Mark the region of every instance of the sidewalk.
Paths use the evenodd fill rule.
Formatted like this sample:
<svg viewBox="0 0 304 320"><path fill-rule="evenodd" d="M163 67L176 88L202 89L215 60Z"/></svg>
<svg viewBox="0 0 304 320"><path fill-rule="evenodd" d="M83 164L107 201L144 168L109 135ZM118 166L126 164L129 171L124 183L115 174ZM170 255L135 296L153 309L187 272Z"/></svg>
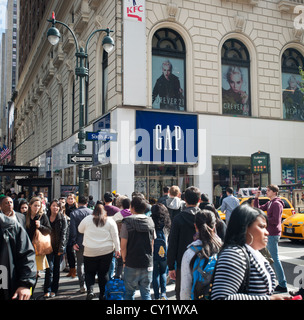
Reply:
<svg viewBox="0 0 304 320"><path fill-rule="evenodd" d="M47 300L68 300L72 301L79 300L86 300L86 293L79 293L79 287L77 275L73 280L71 277L66 277L67 272L60 272L60 277L58 295L53 298L47 298ZM33 296L35 300L45 300L43 290L45 272L40 272L41 277L38 280ZM169 300L175 300L175 284L174 283L167 285L167 296ZM96 282L94 292L96 294L96 298L92 300L98 300L99 290L97 280ZM135 296L135 300L141 300L139 290L137 290ZM152 300L154 297L154 292L151 286L151 292Z"/></svg>

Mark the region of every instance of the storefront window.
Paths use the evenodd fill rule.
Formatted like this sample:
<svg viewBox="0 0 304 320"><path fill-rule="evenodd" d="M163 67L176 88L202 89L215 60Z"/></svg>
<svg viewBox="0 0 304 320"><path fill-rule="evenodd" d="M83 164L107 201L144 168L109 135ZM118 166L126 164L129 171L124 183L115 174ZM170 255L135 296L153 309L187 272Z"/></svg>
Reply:
<svg viewBox="0 0 304 320"><path fill-rule="evenodd" d="M213 202L217 208L218 206L219 208L221 195L225 192L227 186L233 187L234 193L237 195L239 188L245 188L262 186L264 187L270 184L269 174L251 174L251 157L230 157L212 156L213 174Z"/></svg>
<svg viewBox="0 0 304 320"><path fill-rule="evenodd" d="M295 175L295 160L293 159L282 159L282 183L285 184L292 184L296 182Z"/></svg>
<svg viewBox="0 0 304 320"><path fill-rule="evenodd" d="M296 160L297 164L297 182L302 182L300 183L304 184L304 159L298 159Z"/></svg>
<svg viewBox="0 0 304 320"><path fill-rule="evenodd" d="M282 159L282 184L304 183L304 159L297 159L286 158Z"/></svg>
<svg viewBox="0 0 304 320"><path fill-rule="evenodd" d="M230 185L230 167L229 158L227 157L214 157L212 158L213 166L213 201L214 204L217 209L220 205L220 199L223 192L225 191L226 187Z"/></svg>
<svg viewBox="0 0 304 320"><path fill-rule="evenodd" d="M147 165L135 165L135 189L133 190L140 192L144 194L147 199Z"/></svg>
<svg viewBox="0 0 304 320"><path fill-rule="evenodd" d="M232 185L233 189L237 192L239 188L243 188L252 187L252 183L251 164L251 159L248 157L237 157L239 158L233 157L235 158L231 158L232 170Z"/></svg>
<svg viewBox="0 0 304 320"><path fill-rule="evenodd" d="M163 189L166 186L178 185L182 191L193 184L194 180L192 175L188 175L187 170L189 167L187 166L163 165L135 165L135 190L144 194L147 199L152 200L156 200L162 195Z"/></svg>

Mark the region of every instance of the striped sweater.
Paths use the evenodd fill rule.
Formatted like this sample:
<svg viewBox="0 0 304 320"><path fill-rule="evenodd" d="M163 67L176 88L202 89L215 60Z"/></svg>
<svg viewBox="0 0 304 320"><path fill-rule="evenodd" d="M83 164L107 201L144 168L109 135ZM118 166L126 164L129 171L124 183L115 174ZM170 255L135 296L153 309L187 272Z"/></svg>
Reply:
<svg viewBox="0 0 304 320"><path fill-rule="evenodd" d="M269 290L269 284L267 276L265 272L253 256L253 254L246 249L250 259L250 276L248 292L246 294L242 293L238 293L244 278L247 264L246 262L246 258L243 251L239 248L235 247L227 247L220 253L215 272L213 285L212 288L211 299L216 300L220 299L227 300L268 300L273 293L273 289L275 288L275 274L269 263L266 260L265 266L271 276L272 286L272 290Z"/></svg>

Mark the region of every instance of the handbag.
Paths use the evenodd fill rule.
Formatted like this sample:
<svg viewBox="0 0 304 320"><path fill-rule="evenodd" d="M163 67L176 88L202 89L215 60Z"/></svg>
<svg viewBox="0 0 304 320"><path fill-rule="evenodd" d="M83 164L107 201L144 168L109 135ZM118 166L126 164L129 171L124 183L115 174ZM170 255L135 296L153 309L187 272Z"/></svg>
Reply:
<svg viewBox="0 0 304 320"><path fill-rule="evenodd" d="M36 255L44 255L52 253L53 249L52 248L51 242L51 238L49 234L47 235L43 235L40 230L36 229L35 232L32 242L33 245L35 249ZM41 218L41 215L40 217L38 220L42 219Z"/></svg>

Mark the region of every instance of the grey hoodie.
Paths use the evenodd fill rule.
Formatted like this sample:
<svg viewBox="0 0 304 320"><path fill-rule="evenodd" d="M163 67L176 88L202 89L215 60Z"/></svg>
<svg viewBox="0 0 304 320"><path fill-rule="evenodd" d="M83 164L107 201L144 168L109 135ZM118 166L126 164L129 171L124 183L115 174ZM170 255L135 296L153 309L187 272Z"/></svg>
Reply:
<svg viewBox="0 0 304 320"><path fill-rule="evenodd" d="M175 197L173 198L168 198L166 201L166 205L168 209L177 210L179 210L180 208L181 212L184 208L186 204L185 205L185 201L181 200L179 197Z"/></svg>
<svg viewBox="0 0 304 320"><path fill-rule="evenodd" d="M186 207L186 203L178 197L173 197L175 198L168 198L166 201L166 206L168 209L170 216L172 222L176 215L177 215Z"/></svg>

